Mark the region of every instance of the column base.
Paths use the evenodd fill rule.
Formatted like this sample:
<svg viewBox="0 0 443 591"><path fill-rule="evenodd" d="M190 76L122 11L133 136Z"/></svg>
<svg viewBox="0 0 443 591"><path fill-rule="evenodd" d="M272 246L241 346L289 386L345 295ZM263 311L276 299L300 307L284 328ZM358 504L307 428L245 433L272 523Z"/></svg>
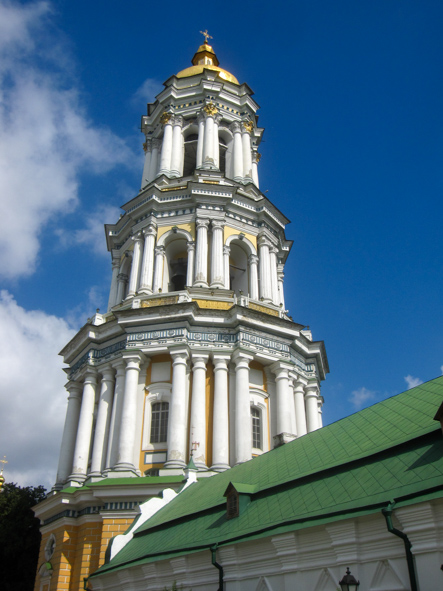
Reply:
<svg viewBox="0 0 443 591"><path fill-rule="evenodd" d="M167 461L164 465L164 469L184 469L186 466L185 462L181 460L175 459Z"/></svg>
<svg viewBox="0 0 443 591"><path fill-rule="evenodd" d="M222 280L218 281L214 281L214 282L210 284L210 288L213 289L224 289L224 284Z"/></svg>
<svg viewBox="0 0 443 591"><path fill-rule="evenodd" d="M140 473L135 468L126 470L122 468L123 469L118 469L115 467L110 470L105 471L103 478L126 478L139 477Z"/></svg>
<svg viewBox="0 0 443 591"><path fill-rule="evenodd" d="M212 465L210 469L211 471L218 472L222 472L227 470L230 469L230 465L229 464L221 463L217 463L213 465Z"/></svg>
<svg viewBox="0 0 443 591"><path fill-rule="evenodd" d="M139 290L138 289L138 294L151 295L153 294L153 290L147 287L141 286Z"/></svg>
<svg viewBox="0 0 443 591"><path fill-rule="evenodd" d="M73 486L75 487L79 487L83 486L84 482L86 479L86 475L84 474L76 473L72 473L68 478L64 486L67 487Z"/></svg>
<svg viewBox="0 0 443 591"><path fill-rule="evenodd" d="M274 448L275 448L290 442L297 438L298 437L294 434L286 433L281 433L273 437L274 443Z"/></svg>
<svg viewBox="0 0 443 591"><path fill-rule="evenodd" d="M209 286L207 282L203 281L195 281L192 287L209 288Z"/></svg>
<svg viewBox="0 0 443 591"><path fill-rule="evenodd" d="M104 475L99 472L94 472L89 474L85 482L85 484L87 484L96 482L106 479L107 475Z"/></svg>
<svg viewBox="0 0 443 591"><path fill-rule="evenodd" d="M135 466L131 463L122 462L117 464L112 468L113 473L114 472L130 472L137 473L137 470Z"/></svg>

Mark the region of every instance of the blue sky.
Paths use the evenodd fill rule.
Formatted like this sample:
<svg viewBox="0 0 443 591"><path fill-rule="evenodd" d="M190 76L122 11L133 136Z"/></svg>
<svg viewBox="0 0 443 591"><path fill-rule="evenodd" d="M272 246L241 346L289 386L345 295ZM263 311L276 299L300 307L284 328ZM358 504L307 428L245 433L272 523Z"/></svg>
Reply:
<svg viewBox="0 0 443 591"><path fill-rule="evenodd" d="M2 212L0 230L0 360L2 424L0 456L7 455L6 478L24 484L53 483L66 403L59 350L95 310L106 308L111 266L105 247L103 223L117 220L119 206L139 192L142 168L140 117L169 76L188 66L201 40L200 30L208 29L221 66L250 85L260 106L260 124L265 130L259 173L261 189L291 220L286 236L295 241L286 270L286 303L295 321L311 326L315 339L325 340L331 372L323 386L325 424L442 373L442 261L441 252L443 125L441 68L443 5L440 1L376 0L344 1L308 0L272 4L262 1L205 5L194 9L183 3L155 4L138 1L21 2L0 0L0 173Z"/></svg>

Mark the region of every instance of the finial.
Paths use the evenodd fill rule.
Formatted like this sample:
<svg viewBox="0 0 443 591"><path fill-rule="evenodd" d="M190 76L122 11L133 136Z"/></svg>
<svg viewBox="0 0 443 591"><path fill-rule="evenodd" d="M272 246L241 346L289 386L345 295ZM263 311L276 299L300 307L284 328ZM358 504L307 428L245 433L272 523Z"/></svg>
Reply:
<svg viewBox="0 0 443 591"><path fill-rule="evenodd" d="M0 475L4 474L3 473L4 467L4 465L9 462L6 460L6 456L4 456L4 457L0 462L1 463L3 464L1 468Z"/></svg>
<svg viewBox="0 0 443 591"><path fill-rule="evenodd" d="M213 39L213 37L208 33L207 28L204 32L202 31L199 32L205 37L205 44L209 43L208 42L208 38Z"/></svg>

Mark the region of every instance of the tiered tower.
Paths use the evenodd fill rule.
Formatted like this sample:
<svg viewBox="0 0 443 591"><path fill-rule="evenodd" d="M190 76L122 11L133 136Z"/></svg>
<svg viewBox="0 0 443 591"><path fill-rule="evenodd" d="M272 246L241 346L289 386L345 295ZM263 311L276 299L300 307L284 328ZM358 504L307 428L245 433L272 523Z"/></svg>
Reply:
<svg viewBox="0 0 443 591"><path fill-rule="evenodd" d="M112 256L112 275L108 313L94 315L61 352L68 367L68 406L55 491L69 490L72 522L81 518L88 503L103 517L112 504L144 500L148 494L157 494L160 481L172 483L182 472L192 456L201 476L224 470L322 426L320 384L329 370L323 341L312 341L311 331L287 316L283 288L284 268L292 243L284 235L288 220L259 189L258 149L264 130L258 126L257 105L247 84L240 84L234 76L221 68L212 47L205 42L193 57L192 66L169 78L142 120L145 160L140 192L124 206L119 221L106 227L107 246ZM48 524L62 507L55 500L66 493L57 493L43 504L39 514Z"/></svg>

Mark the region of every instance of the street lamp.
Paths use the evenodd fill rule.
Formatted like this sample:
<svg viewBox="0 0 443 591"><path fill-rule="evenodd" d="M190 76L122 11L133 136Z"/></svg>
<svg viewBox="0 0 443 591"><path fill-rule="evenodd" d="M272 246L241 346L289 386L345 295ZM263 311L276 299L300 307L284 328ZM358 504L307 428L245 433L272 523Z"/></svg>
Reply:
<svg viewBox="0 0 443 591"><path fill-rule="evenodd" d="M351 573L348 567L344 576L339 582L342 591L358 591L358 588L360 584Z"/></svg>

